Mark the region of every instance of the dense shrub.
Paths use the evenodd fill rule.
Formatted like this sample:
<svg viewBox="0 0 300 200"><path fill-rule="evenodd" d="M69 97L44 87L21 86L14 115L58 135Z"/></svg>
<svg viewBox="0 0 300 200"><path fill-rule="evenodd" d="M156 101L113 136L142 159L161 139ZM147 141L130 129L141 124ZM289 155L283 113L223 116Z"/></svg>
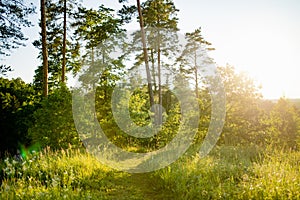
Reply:
<svg viewBox="0 0 300 200"><path fill-rule="evenodd" d="M72 97L71 93L67 87L62 85L55 90L45 99L41 103L41 108L37 110L34 114L35 121L34 125L30 128L29 133L30 137L32 138L33 142L38 143L43 147L49 146L54 149L68 148L69 144L75 147L82 146L80 141L74 124L72 112Z"/></svg>
<svg viewBox="0 0 300 200"><path fill-rule="evenodd" d="M39 100L39 96L35 92L32 86L23 82L20 78L16 79L9 80L4 78L0 78L0 125L1 129L0 140L0 157L5 155L5 151L14 155L21 144L27 144L31 141L27 134L28 128L33 122L33 113L37 107L37 103Z"/></svg>

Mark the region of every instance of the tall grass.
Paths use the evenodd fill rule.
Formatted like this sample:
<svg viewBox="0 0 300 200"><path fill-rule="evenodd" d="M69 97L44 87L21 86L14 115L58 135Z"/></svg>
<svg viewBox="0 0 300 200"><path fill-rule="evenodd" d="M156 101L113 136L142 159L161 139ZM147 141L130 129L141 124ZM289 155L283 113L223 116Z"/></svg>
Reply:
<svg viewBox="0 0 300 200"><path fill-rule="evenodd" d="M153 175L158 178L157 185L162 190L168 190L173 192L173 196L177 199L300 199L300 153L291 151L287 152L276 150L273 152L268 151L263 153L252 147L232 147L224 146L214 151L210 156L200 159L198 156L186 158L176 162L167 168L158 171Z"/></svg>
<svg viewBox="0 0 300 200"><path fill-rule="evenodd" d="M241 184L241 186L244 190L243 197L249 199L283 199L281 200L290 199L300 199L300 152L294 151L284 151L275 149L273 153L266 153L263 162L253 164L253 172L254 176L249 177L249 179Z"/></svg>
<svg viewBox="0 0 300 200"><path fill-rule="evenodd" d="M7 158L2 165L3 165L4 179L1 186L1 199L96 199L104 199L105 196L108 190L113 187L110 183L111 177L126 176L126 173L117 173L102 165L94 158L85 152L81 152L78 150L70 150L52 151L46 148L43 152L37 153L29 156L27 159L19 161Z"/></svg>
<svg viewBox="0 0 300 200"><path fill-rule="evenodd" d="M156 172L144 174L136 177L130 174L116 171L104 166L86 152L78 150L70 150L53 151L46 149L42 152L33 154L23 160L5 159L1 164L3 174L0 192L0 199L125 199L152 199L152 194L163 194L154 196L158 199L281 199L300 199L300 152L295 151L277 150L273 148L261 150L254 146L246 147L221 146L216 148L209 156L202 158L195 156L185 156L169 166Z"/></svg>

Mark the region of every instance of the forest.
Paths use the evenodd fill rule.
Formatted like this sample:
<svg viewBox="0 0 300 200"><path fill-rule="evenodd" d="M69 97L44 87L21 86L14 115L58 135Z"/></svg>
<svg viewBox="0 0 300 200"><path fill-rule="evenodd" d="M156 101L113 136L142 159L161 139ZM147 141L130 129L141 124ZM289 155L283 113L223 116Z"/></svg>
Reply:
<svg viewBox="0 0 300 200"><path fill-rule="evenodd" d="M0 0L0 56L9 57L12 51L24 45L27 38L23 31L23 27L32 27L30 16L37 12L40 16L39 27L40 38L32 43L39 51L40 66L35 66L35 74L31 83L27 83L20 78L6 78L15 67L0 64L0 99L1 103L0 128L0 199L300 199L300 111L299 100L284 98L270 100L263 98L260 86L247 74L238 72L233 65L218 66L210 55L216 48L203 37L201 24L196 24L194 31L181 34L178 25L180 11L172 0L118 1L122 8L118 11L102 5L97 8L87 8L80 0L41 0L38 8L21 0ZM127 27L134 23L139 30L132 31ZM70 86L69 81L74 81L76 85Z"/></svg>

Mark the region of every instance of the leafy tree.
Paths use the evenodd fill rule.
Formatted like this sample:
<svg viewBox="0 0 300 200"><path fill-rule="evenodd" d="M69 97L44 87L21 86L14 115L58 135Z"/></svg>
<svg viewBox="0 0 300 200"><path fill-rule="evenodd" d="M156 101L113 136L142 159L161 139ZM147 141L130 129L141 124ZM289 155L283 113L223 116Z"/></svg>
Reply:
<svg viewBox="0 0 300 200"><path fill-rule="evenodd" d="M267 133L266 134L272 135L272 140L271 142L276 145L283 146L294 149L297 149L297 140L299 139L300 131L300 123L299 110L290 102L286 99L284 98L280 98L276 104L273 107L270 113L269 114L269 119L267 125L265 129Z"/></svg>
<svg viewBox="0 0 300 200"><path fill-rule="evenodd" d="M34 123L29 130L29 135L34 142L39 143L43 147L49 146L55 149L68 148L70 144L76 147L80 147L81 145L74 123L73 119L72 110L72 97L71 93L67 87L62 84L59 88L55 89L48 97L47 99L42 100L40 108L34 112Z"/></svg>
<svg viewBox="0 0 300 200"><path fill-rule="evenodd" d="M226 119L220 143L231 144L244 144L255 143L256 139L261 136L259 132L262 127L260 122L262 115L262 109L260 108L261 96L259 92L259 87L248 77L244 74L239 74L235 72L232 66L227 65L226 67L219 67L218 72L220 73L221 79L224 85L226 94Z"/></svg>
<svg viewBox="0 0 300 200"><path fill-rule="evenodd" d="M84 73L80 75L79 81L81 81L84 87L88 88L90 90L95 90L97 85L99 84L99 78L108 80L115 75L110 71L119 70L122 64L118 58L114 58L110 57L112 52L116 50L123 43L122 40L123 34L122 36L121 21L115 18L112 13L113 9L105 8L102 4L97 10L91 9L79 8L79 12L75 15L76 23L73 24L77 41L84 46L82 59L82 64L85 68Z"/></svg>
<svg viewBox="0 0 300 200"><path fill-rule="evenodd" d="M28 18L30 14L32 14L36 11L33 5L26 6L23 0L13 0L15 1L7 0L1 0L0 3L0 54L6 54L7 56L7 51L14 49L21 45L24 45L23 41L27 39L24 35L22 31L22 27L29 27L32 25Z"/></svg>
<svg viewBox="0 0 300 200"><path fill-rule="evenodd" d="M33 113L37 106L36 105L39 99L35 92L30 84L27 84L20 79L15 79L9 80L4 78L0 78L0 96L1 106L0 125L1 129L0 140L0 154L6 151L10 153L16 153L16 151L19 147L19 145L27 145L30 143L30 139L27 134L28 128L32 124L33 120Z"/></svg>
<svg viewBox="0 0 300 200"><path fill-rule="evenodd" d="M149 57L147 49L146 33L145 32L144 20L142 6L139 0L136 1L136 6L134 5L126 6L128 5L123 5L123 7L118 13L121 17L123 21L128 23L132 20L133 16L137 16L140 27L140 31L136 32L135 35L133 42L134 44L139 39L142 45L142 48L137 48L142 51L142 54L139 54L139 55L135 57L138 59L136 64L134 65L140 65L144 62L145 66L147 82L148 94L151 108L154 104L154 95L152 81L154 82L154 88L155 86L154 65L152 65L152 76L151 74L149 64ZM128 2L126 0L119 0L120 3ZM132 47L129 51L135 50L136 52L136 47Z"/></svg>
<svg viewBox="0 0 300 200"><path fill-rule="evenodd" d="M77 72L80 67L79 54L79 46L78 41L70 42L75 39L74 32L71 34L66 34L72 31L72 27L76 20L75 16L79 11L82 6L79 1L73 0L58 0L55 7L54 7L53 11L57 16L54 17L54 21L58 21L55 23L60 30L62 34L62 40L60 36L60 40L62 41L61 52L61 82L65 82L67 72L72 70L73 72ZM62 26L57 22L61 21L62 17Z"/></svg>

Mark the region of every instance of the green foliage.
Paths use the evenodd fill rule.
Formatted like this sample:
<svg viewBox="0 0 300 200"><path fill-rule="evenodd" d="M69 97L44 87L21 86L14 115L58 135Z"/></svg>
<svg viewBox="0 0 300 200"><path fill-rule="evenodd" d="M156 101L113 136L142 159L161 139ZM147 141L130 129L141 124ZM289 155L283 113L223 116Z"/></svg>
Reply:
<svg viewBox="0 0 300 200"><path fill-rule="evenodd" d="M212 59L207 56L207 52L208 50L212 50L213 49L208 47L212 44L206 41L205 41L203 37L202 38L201 28L200 28L193 31L195 32L187 33L186 32L185 37L187 41L187 42L183 51L181 55L177 60L180 64L180 68L179 70L192 80L195 85L195 93L197 98L199 98L199 87L201 76L201 71L205 71L205 67L202 67L210 63L213 63Z"/></svg>
<svg viewBox="0 0 300 200"><path fill-rule="evenodd" d="M232 66L228 66L224 67L219 67L218 70L225 88L226 96L226 116L225 123L219 143L221 144L234 145L243 145L254 144L262 146L266 146L272 144L275 146L284 146L287 148L298 149L297 141L299 141L299 133L300 129L299 122L299 117L300 117L298 108L286 99L281 99L274 103L261 99L261 95L259 92L259 87L248 77L244 74L240 73L236 73ZM203 112L200 121L200 132L205 132L210 120L210 106L211 102L207 92L205 89L200 91L201 100L199 102L202 112Z"/></svg>
<svg viewBox="0 0 300 200"><path fill-rule="evenodd" d="M262 123L264 127L263 132L264 135L268 135L268 142L273 144L275 146L283 146L289 148L295 149L299 148L299 142L297 145L297 141L299 141L300 133L300 120L299 111L297 107L286 99L280 98L272 107L269 111L265 113L265 117L263 118Z"/></svg>
<svg viewBox="0 0 300 200"><path fill-rule="evenodd" d="M1 106L0 125L1 129L0 140L0 155L7 151L14 154L21 144L27 144L30 142L30 138L28 138L27 133L28 127L32 124L33 120L33 113L36 108L36 104L40 98L36 94L31 85L24 82L20 79L15 79L9 80L4 78L0 78L0 98Z"/></svg>
<svg viewBox="0 0 300 200"><path fill-rule="evenodd" d="M1 39L0 42L0 55L3 54L9 55L7 51L14 49L21 45L24 45L23 41L28 39L24 35L22 31L22 27L29 27L32 25L28 18L30 14L32 14L36 11L32 4L29 6L25 5L23 0L13 0L15 1L7 0L1 0L0 5L0 35Z"/></svg>
<svg viewBox="0 0 300 200"><path fill-rule="evenodd" d="M109 38L114 34L119 33L122 31L120 27L122 24L120 20L115 18L112 13L113 10L102 5L96 10L92 9L80 8L78 14L77 12L75 16L76 22L72 26L76 29L75 34L79 40L83 40L82 41L88 50L101 44L105 40Z"/></svg>
<svg viewBox="0 0 300 200"><path fill-rule="evenodd" d="M178 29L177 26L178 21L177 14L179 10L176 8L172 0L148 0L142 5L143 9L143 15L145 27L154 27L160 29L171 29L175 31Z"/></svg>
<svg viewBox="0 0 300 200"><path fill-rule="evenodd" d="M111 56L112 52L116 52L120 46L124 43L123 39L125 36L122 32L120 20L115 18L112 13L113 9L106 8L102 5L96 10L93 9L79 8L79 12L75 16L76 22L72 24L72 25L75 30L74 35L76 39L84 48L81 49L83 53L81 61L82 61L82 67L85 67L84 74L80 75L80 81L87 87L94 89L99 82L99 76L103 85L111 77L113 86L119 75L122 74L123 66L121 58L114 58Z"/></svg>
<svg viewBox="0 0 300 200"><path fill-rule="evenodd" d="M219 67L218 70L225 88L226 96L226 119L223 131L221 143L222 142L226 144L231 144L235 145L240 144L248 144L254 142L255 144L255 139L260 136L259 130L261 130L261 126L260 122L262 115L262 111L259 106L261 101L261 94L259 93L259 89L251 79L243 73L237 74L232 66L227 66L225 67Z"/></svg>
<svg viewBox="0 0 300 200"><path fill-rule="evenodd" d="M55 149L66 148L70 145L77 147L82 145L80 141L74 124L72 112L72 96L70 91L65 85L61 85L60 88L55 89L52 94L45 99L41 101L41 107L34 114L35 124L29 129L29 134L33 142L39 143L43 147L49 146Z"/></svg>
<svg viewBox="0 0 300 200"><path fill-rule="evenodd" d="M177 10L172 0L148 0L141 5L143 8L143 17L145 29L145 36L147 44L147 48L149 56L149 62L151 62L151 68L152 78L154 83L158 83L160 78L163 67L169 66L175 62L174 58L178 50L179 45L177 33L179 29L177 28L178 22L177 14L179 10ZM134 37L132 42L134 47L130 49L131 53L136 53L136 61L135 66L138 66L142 64L144 59L142 51L143 51L141 43L141 36L140 31L134 32ZM141 45L136 45L138 43ZM126 12L130 12L130 10Z"/></svg>
<svg viewBox="0 0 300 200"><path fill-rule="evenodd" d="M112 9L106 8L104 6L100 6L98 10L84 8L81 4L73 0L67 0L67 27L66 56L66 72L71 72L75 74L83 67L87 64L90 65L97 65L93 62L96 58L99 51L100 51L98 47L107 39L113 37L111 36L122 31L120 28L121 22L112 15ZM52 90L59 85L61 80L63 57L63 36L64 32L63 25L63 16L64 2L61 0L46 1L47 13L47 32L48 54L49 89ZM34 83L37 89L42 89L43 75L43 67L39 66L35 72ZM34 41L34 46L41 50L41 39ZM42 51L40 51L40 56L42 59ZM107 46L103 47L106 51Z"/></svg>
<svg viewBox="0 0 300 200"><path fill-rule="evenodd" d="M133 93L127 92L122 98L117 97L116 109L119 116L124 118L119 118L118 123L123 125L124 130L121 130L115 119L111 109L112 88L108 87L104 87L100 85L97 89L96 98L96 106L97 118L103 130L108 138L117 145L123 148L133 151L145 152L164 147L177 133L180 121L180 106L172 93L163 93L165 99L173 99L173 103L167 105L169 106L164 115L165 122L161 128L154 136L147 138L138 138L128 135L128 132L132 132L140 135L143 132L150 131L144 127L148 126L154 130L151 131L157 131L154 127L153 118L150 111L150 105L148 101L148 95L146 86L135 90ZM132 123L128 123L128 118L125 117L130 117ZM133 122L137 127L132 128L132 124ZM164 106L166 106L168 102L164 102ZM125 109L128 105L128 113Z"/></svg>

